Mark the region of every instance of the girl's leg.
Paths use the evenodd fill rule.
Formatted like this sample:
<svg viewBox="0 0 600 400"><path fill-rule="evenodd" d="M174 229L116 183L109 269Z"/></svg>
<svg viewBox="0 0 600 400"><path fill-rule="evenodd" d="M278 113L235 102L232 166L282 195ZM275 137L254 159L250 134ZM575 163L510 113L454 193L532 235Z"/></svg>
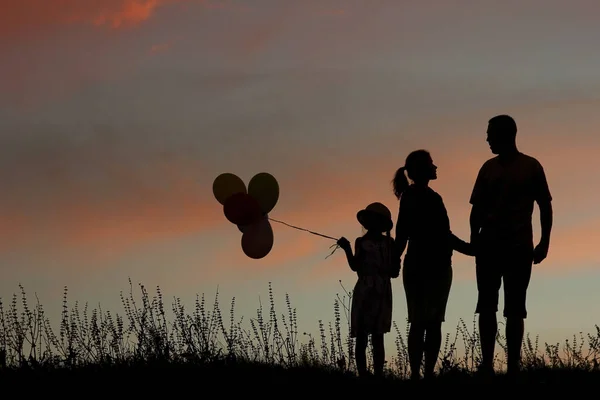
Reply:
<svg viewBox="0 0 600 400"><path fill-rule="evenodd" d="M434 376L434 371L438 358L441 345L442 337L442 328L441 330L442 322L435 322L427 325L426 331L425 348L425 377L430 378Z"/></svg>
<svg viewBox="0 0 600 400"><path fill-rule="evenodd" d="M366 351L367 346L368 342L368 335L363 333L359 333L356 338L355 349L355 357L359 376L365 376L367 372Z"/></svg>
<svg viewBox="0 0 600 400"><path fill-rule="evenodd" d="M373 351L374 371L376 376L383 376L383 372L385 360L384 335L385 334L372 334Z"/></svg>
<svg viewBox="0 0 600 400"><path fill-rule="evenodd" d="M409 359L411 370L411 379L420 379L420 372L421 364L423 356L424 348L424 337L425 329L421 324L417 323L411 323L408 338L408 347Z"/></svg>

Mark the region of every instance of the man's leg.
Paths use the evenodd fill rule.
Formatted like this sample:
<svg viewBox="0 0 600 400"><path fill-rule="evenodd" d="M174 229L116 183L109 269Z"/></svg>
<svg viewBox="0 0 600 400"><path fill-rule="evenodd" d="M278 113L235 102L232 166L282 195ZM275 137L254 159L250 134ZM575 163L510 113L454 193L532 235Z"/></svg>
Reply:
<svg viewBox="0 0 600 400"><path fill-rule="evenodd" d="M488 372L493 372L493 368L495 348L495 344L497 333L497 321L496 314L498 309L499 291L501 284L501 273L496 262L492 262L492 257L477 257L476 264L476 272L478 292L478 298L476 311L479 315L479 331L482 354L482 362L481 369Z"/></svg>
<svg viewBox="0 0 600 400"><path fill-rule="evenodd" d="M524 318L514 317L507 317L506 331L507 345L507 372L510 373L518 372L520 369L522 343L524 332Z"/></svg>
<svg viewBox="0 0 600 400"><path fill-rule="evenodd" d="M531 253L525 251L524 254L517 252L515 258L507 268L504 278L504 284L505 302L504 315L507 320L506 330L507 346L507 373L514 373L520 371L521 359L521 352L524 333L524 320L527 316L526 300L526 296L531 276L532 268L532 260L527 256Z"/></svg>
<svg viewBox="0 0 600 400"><path fill-rule="evenodd" d="M495 312L485 311L480 312L479 321L480 340L482 352L482 369L493 371L493 367L495 348L495 343L497 332L497 320Z"/></svg>

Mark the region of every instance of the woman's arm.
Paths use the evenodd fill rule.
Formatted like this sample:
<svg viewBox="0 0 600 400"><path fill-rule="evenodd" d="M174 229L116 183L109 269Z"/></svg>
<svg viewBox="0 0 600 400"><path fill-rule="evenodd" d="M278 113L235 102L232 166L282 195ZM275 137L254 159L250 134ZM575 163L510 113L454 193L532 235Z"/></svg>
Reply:
<svg viewBox="0 0 600 400"><path fill-rule="evenodd" d="M475 256L474 252L473 247L471 244L464 241L451 232L450 231L452 249L457 251L465 255L470 256Z"/></svg>
<svg viewBox="0 0 600 400"><path fill-rule="evenodd" d="M395 231L395 238L394 242L396 251L395 254L396 257L401 258L406 248L409 236L409 229L411 213L410 207L409 198L406 197L406 192L401 197L399 209Z"/></svg>
<svg viewBox="0 0 600 400"><path fill-rule="evenodd" d="M401 267L401 257L397 247L393 238L390 238L391 244L390 242L391 254L391 266L390 277L393 278L397 278L399 275Z"/></svg>

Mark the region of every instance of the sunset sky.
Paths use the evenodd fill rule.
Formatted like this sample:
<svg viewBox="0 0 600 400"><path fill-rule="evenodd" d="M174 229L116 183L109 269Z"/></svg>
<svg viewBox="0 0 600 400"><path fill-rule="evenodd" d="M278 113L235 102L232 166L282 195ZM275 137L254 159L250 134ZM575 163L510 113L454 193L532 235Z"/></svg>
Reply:
<svg viewBox="0 0 600 400"><path fill-rule="evenodd" d="M0 297L7 299L23 285L29 294L36 292L52 318L59 315L63 286L68 286L73 299L121 312L119 292L128 290L128 277L151 288L160 285L167 299L177 296L191 306L196 293L214 297L217 288L225 305L235 296L239 316L251 317L271 282L282 313L286 291L298 311L301 330L315 332L318 320L333 321L332 303L342 284L350 290L356 281L340 250L326 260L332 241L274 223L275 247L264 260L251 260L242 253L238 229L226 220L212 192L212 182L221 172L233 172L248 182L255 173L269 172L277 178L282 193L271 217L331 236L353 239L362 233L355 212L376 200L388 205L395 219L399 207L389 182L412 149L425 148L431 152L440 178L431 185L444 199L455 234L468 240L469 196L480 165L492 156L485 140L488 118L507 112L518 121L518 148L543 163L554 200L555 217L549 256L534 272L529 292L527 330L547 342L561 341L580 331L591 332L600 321L600 266L599 111L600 102L599 3L589 0L432 1L368 0L0 0ZM454 258L454 281L443 331L453 333L460 317L471 323L476 303L474 260L458 253ZM404 328L407 308L400 278L394 282L394 320ZM534 213L535 240L539 238L539 213Z"/></svg>

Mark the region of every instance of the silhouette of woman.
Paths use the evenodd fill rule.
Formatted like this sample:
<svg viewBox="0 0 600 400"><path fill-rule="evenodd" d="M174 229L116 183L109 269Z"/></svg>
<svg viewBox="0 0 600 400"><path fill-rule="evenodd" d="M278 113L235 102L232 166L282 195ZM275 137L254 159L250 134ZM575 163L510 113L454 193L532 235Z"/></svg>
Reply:
<svg viewBox="0 0 600 400"><path fill-rule="evenodd" d="M442 336L441 327L445 317L446 307L452 282L452 251L456 250L463 254L473 256L471 245L455 236L451 231L446 208L440 195L429 187L430 180L437 179L437 168L434 164L429 152L425 150L416 150L409 154L403 167L398 169L393 180L394 193L400 201L395 240L398 258L406 251L402 276L407 301L408 317L410 325L408 344L409 359L411 368L411 379L420 380L421 362L425 354L425 378L432 378L440 349ZM407 174L413 183L409 184Z"/></svg>
<svg viewBox="0 0 600 400"><path fill-rule="evenodd" d="M398 278L400 269L400 258L394 254L395 248L393 239L390 235L393 223L389 209L381 203L373 203L357 213L357 219L366 231L364 235L355 239L355 255L349 242L344 236L338 240L338 244L345 252L350 268L357 273L358 277L352 296L350 337L356 338L355 355L358 373L362 377L367 375L366 352L369 334L372 338L374 369L375 375L381 377L383 373L385 359L384 334L390 332L392 319L392 295L391 278Z"/></svg>

